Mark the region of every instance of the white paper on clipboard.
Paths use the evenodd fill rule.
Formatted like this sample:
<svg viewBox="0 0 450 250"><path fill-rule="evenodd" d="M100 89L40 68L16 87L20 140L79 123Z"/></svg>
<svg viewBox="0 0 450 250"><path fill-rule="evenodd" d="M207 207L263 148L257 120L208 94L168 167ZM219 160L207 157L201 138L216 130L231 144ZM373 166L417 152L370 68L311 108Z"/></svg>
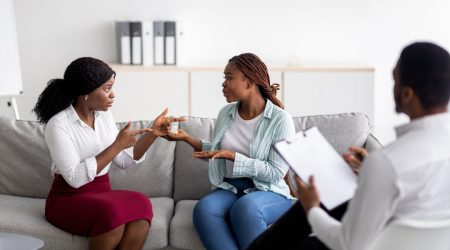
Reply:
<svg viewBox="0 0 450 250"><path fill-rule="evenodd" d="M320 195L322 204L329 210L352 198L357 185L357 177L345 161L327 141L315 126L309 129L298 133L293 137L278 142L274 144L276 150L288 164L293 171L306 183L308 183L309 176L314 175L317 188Z"/></svg>

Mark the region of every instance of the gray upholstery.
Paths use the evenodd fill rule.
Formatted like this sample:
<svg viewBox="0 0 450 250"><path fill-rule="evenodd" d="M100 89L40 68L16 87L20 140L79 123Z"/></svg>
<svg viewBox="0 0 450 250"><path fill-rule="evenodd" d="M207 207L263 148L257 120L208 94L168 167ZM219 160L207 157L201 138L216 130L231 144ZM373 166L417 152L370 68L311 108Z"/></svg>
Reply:
<svg viewBox="0 0 450 250"><path fill-rule="evenodd" d="M14 121L0 116L0 194L8 194L20 196L39 198L44 198L47 196L52 180L49 170L51 163L50 154L43 138L43 127L36 122L26 121Z"/></svg>
<svg viewBox="0 0 450 250"><path fill-rule="evenodd" d="M42 239L45 243L43 248L48 249L72 249L76 250L81 249L88 249L88 241L86 237L75 236L65 232L53 226L47 222L44 215L45 203L45 199L18 197L7 195L0 195L1 205L0 222L0 231L4 232L24 234ZM173 199L164 197L162 198L152 198L151 200L153 207L154 218L152 221L152 226L145 245L145 249L157 249L162 248L168 245L168 236L170 222L173 214L174 206Z"/></svg>
<svg viewBox="0 0 450 250"><path fill-rule="evenodd" d="M297 132L303 130L316 126L317 126L319 130L334 148L341 154L347 151L350 145L363 146L369 133L369 120L366 115L359 113L343 113L345 114L326 115L299 117L295 117L294 120L295 127Z"/></svg>
<svg viewBox="0 0 450 250"><path fill-rule="evenodd" d="M171 223L170 240L172 246L177 248L184 249L204 249L199 237L196 232L192 221L193 219L193 211L195 204L199 201L195 200L183 200L178 202L175 209L175 213Z"/></svg>
<svg viewBox="0 0 450 250"><path fill-rule="evenodd" d="M174 195L175 202L176 201L187 199L188 200L195 200L200 198L207 193L211 191L211 185L207 174L208 161L196 159L192 157L193 150L192 147L184 142L177 142L175 158L175 172ZM190 117L187 121L180 124L180 129L182 129L193 136L200 139L210 140L213 137L214 119L200 118L194 117Z"/></svg>
<svg viewBox="0 0 450 250"><path fill-rule="evenodd" d="M150 197L172 197L173 187L173 169L175 149L175 142L170 142L162 138L158 138L146 153L147 154L145 160L136 168L121 169L117 167L112 167L110 171L110 176L113 189L123 189L137 191L145 194ZM132 124L132 129L141 129L149 126L150 122L148 121L137 121ZM121 128L127 124L125 123L119 123L117 127Z"/></svg>
<svg viewBox="0 0 450 250"><path fill-rule="evenodd" d="M110 177L113 188L139 191L150 197L154 208L154 215L151 230L143 249L204 249L192 223L192 212L197 200L210 191L211 187L207 173L207 161L192 158L193 149L184 142L170 142L159 137L148 151L146 159L137 167L124 170L111 166ZM36 237L45 241L44 249L87 249L88 243L87 238L72 235L62 231L48 223L44 217L45 200L53 178L50 173L51 160L43 135L43 126L36 122L11 120L0 117L0 231L18 233ZM364 146L371 151L382 146L370 133L369 122L365 115L358 113L345 114L302 117L293 117L297 131L317 125L319 129L340 154L345 152L350 145ZM215 119L189 117L187 121L180 124L180 128L199 138L209 140L213 134ZM136 121L131 125L135 128L149 127L150 121ZM125 123L119 123L117 127L123 127Z"/></svg>

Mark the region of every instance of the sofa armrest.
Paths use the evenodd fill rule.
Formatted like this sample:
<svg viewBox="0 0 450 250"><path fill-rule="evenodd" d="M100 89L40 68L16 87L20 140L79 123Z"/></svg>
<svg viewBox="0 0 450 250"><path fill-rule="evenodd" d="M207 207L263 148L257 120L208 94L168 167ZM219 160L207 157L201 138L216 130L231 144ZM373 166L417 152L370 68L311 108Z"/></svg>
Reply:
<svg viewBox="0 0 450 250"><path fill-rule="evenodd" d="M369 133L369 134L364 145L364 147L368 152L372 152L370 151L381 149L383 146L379 141L373 134Z"/></svg>

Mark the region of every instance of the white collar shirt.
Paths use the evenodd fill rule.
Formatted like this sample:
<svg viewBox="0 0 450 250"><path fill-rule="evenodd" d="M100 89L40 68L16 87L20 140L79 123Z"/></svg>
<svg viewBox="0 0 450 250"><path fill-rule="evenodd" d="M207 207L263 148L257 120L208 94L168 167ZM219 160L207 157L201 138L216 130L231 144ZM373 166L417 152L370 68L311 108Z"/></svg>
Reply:
<svg viewBox="0 0 450 250"><path fill-rule="evenodd" d="M450 218L450 115L447 113L428 116L414 120L407 124L396 128L398 140L383 149L372 153L364 160L358 182L358 187L341 222L337 221L320 208L312 208L308 214L308 220L316 236L331 249L342 249L357 250L366 249L375 238L390 221L402 218L424 220L441 220Z"/></svg>
<svg viewBox="0 0 450 250"><path fill-rule="evenodd" d="M53 174L61 174L71 187L77 188L91 181L97 176L101 176L108 173L111 163L108 164L101 172L97 174L97 163L96 156L112 144L116 138L118 131L112 115L110 111L96 111L95 116L94 129L83 122L78 115L72 105L53 116L48 122L45 128L45 139L52 158L52 165L51 170ZM117 167L124 168L135 165L145 159L145 155L138 161L133 160L133 148L128 148L117 155L112 161Z"/></svg>

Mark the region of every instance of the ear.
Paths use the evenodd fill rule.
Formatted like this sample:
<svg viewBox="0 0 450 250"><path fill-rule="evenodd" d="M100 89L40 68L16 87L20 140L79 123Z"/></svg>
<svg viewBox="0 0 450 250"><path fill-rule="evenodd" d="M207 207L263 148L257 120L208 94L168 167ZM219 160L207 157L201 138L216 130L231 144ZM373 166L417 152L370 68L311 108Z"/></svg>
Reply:
<svg viewBox="0 0 450 250"><path fill-rule="evenodd" d="M245 78L245 80L247 84L247 89L249 89L255 85L254 83L249 80L251 79Z"/></svg>
<svg viewBox="0 0 450 250"><path fill-rule="evenodd" d="M411 103L415 97L415 93L413 89L410 87L403 87L401 91L401 100L403 105Z"/></svg>

